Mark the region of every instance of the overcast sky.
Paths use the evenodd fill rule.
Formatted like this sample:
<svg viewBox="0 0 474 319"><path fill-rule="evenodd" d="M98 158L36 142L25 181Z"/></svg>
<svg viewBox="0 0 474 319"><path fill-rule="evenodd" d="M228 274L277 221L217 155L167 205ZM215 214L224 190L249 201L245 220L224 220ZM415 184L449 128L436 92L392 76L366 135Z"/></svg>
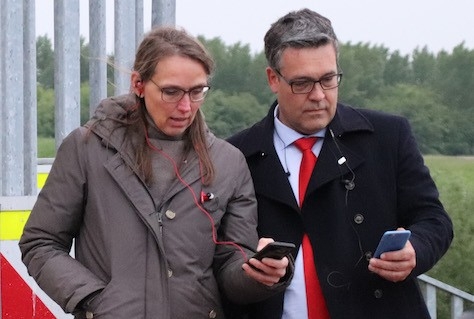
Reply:
<svg viewBox="0 0 474 319"><path fill-rule="evenodd" d="M249 44L253 52L263 51L263 36L273 22L287 12L307 7L320 13L330 19L340 41L344 43L369 43L373 45L382 45L393 51L398 50L403 54L410 54L415 48L427 46L430 51L436 53L443 49L449 51L464 41L466 48L474 49L474 0L404 0L392 1L370 0L328 0L324 1L308 0L240 0L236 1L226 0L176 0L176 24L184 28L194 35L202 35L206 38L220 37L226 44L234 44L238 42ZM47 34L52 38L54 34L53 23L53 8L54 0L36 0L37 19L36 23L37 35ZM107 0L108 37L107 50L111 51L113 47L113 0ZM80 0L81 24L79 32L88 39L88 1ZM145 13L145 31L149 30L150 14ZM151 0L144 0L145 8L149 10Z"/></svg>

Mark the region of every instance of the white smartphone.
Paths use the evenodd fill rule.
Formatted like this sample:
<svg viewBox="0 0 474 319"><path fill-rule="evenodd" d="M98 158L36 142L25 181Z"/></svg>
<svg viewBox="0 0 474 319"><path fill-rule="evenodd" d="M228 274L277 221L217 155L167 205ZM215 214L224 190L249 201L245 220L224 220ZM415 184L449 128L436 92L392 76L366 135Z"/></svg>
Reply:
<svg viewBox="0 0 474 319"><path fill-rule="evenodd" d="M393 231L386 231L383 235L380 241L374 254L374 258L380 258L380 255L385 252L399 250L403 248L408 240L411 234L410 230L397 230Z"/></svg>

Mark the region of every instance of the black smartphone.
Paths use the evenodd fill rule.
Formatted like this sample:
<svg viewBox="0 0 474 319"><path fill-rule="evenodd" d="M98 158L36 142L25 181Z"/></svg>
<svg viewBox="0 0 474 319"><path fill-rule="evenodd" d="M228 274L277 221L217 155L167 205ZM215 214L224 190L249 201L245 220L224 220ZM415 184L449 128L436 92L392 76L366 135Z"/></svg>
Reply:
<svg viewBox="0 0 474 319"><path fill-rule="evenodd" d="M405 245L411 234L410 230L398 230L394 231L386 231L383 235L380 241L374 254L374 258L379 258L382 253L390 251L394 251L402 249Z"/></svg>
<svg viewBox="0 0 474 319"><path fill-rule="evenodd" d="M291 252L295 247L296 246L292 243L284 242L271 242L264 247L259 251L251 258L254 258L260 260L263 258L266 258L281 259L286 256L290 254Z"/></svg>

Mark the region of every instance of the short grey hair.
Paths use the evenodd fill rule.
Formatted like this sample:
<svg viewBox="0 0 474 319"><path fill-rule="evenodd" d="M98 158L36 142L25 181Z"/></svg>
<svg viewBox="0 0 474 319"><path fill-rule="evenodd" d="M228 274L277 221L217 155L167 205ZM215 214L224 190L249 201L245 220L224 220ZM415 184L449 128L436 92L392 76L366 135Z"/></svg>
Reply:
<svg viewBox="0 0 474 319"><path fill-rule="evenodd" d="M332 44L335 49L337 59L339 54L338 41L329 19L309 9L304 9L297 11L292 11L279 19L271 25L264 38L265 48L265 55L269 66L274 69L279 70L281 55L286 48L302 48L319 47L328 44Z"/></svg>

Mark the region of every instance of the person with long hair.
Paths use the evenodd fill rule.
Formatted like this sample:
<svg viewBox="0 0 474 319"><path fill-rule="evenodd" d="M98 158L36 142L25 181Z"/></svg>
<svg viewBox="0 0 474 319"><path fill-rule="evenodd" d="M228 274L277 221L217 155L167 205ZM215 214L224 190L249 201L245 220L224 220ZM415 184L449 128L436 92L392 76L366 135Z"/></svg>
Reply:
<svg viewBox="0 0 474 319"><path fill-rule="evenodd" d="M23 260L30 274L42 289L68 313L73 313L76 318L184 318L224 318L223 299L242 304L259 301L283 290L292 278L292 265L287 258L255 260L251 255L273 240L269 238L257 239L257 205L251 178L245 159L239 150L209 131L199 108L210 89L210 80L214 67L213 59L199 41L183 30L170 27L162 27L151 30L139 45L131 75L131 94L107 98L101 102L92 118L82 127L75 129L61 144L49 175L27 222L19 244ZM74 242L74 254L69 253Z"/></svg>

